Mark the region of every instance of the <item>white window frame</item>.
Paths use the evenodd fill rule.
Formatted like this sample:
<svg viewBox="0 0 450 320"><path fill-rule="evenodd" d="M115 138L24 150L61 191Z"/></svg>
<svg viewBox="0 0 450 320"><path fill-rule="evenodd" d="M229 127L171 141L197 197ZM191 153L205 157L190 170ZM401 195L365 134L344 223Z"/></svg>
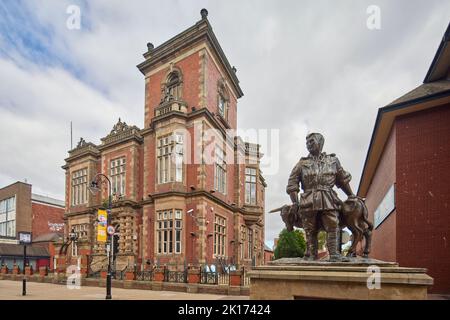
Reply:
<svg viewBox="0 0 450 320"><path fill-rule="evenodd" d="M16 195L13 196L0 201L0 236L15 238L16 236Z"/></svg>
<svg viewBox="0 0 450 320"><path fill-rule="evenodd" d="M226 256L227 248L227 219L224 217L219 215L215 215L214 220L214 236L213 251L214 257L224 257Z"/></svg>
<svg viewBox="0 0 450 320"><path fill-rule="evenodd" d="M183 249L183 214L181 209L169 209L165 210L157 211L156 216L155 228L156 230L156 253L159 255L164 255L181 254Z"/></svg>
<svg viewBox="0 0 450 320"><path fill-rule="evenodd" d="M227 175L226 168L225 153L222 148L218 145L216 145L215 148L215 154L214 177L214 186L215 190L222 193L222 194L226 194L227 186Z"/></svg>
<svg viewBox="0 0 450 320"><path fill-rule="evenodd" d="M112 190L112 194L120 195L124 196L126 191L126 156L121 157L110 160L110 175Z"/></svg>
<svg viewBox="0 0 450 320"><path fill-rule="evenodd" d="M252 167L246 167L245 170L245 204L254 205L258 204L257 203L257 169Z"/></svg>
<svg viewBox="0 0 450 320"><path fill-rule="evenodd" d="M88 192L87 185L88 175L87 168L82 168L71 173L71 202L72 206L82 205L88 203Z"/></svg>
<svg viewBox="0 0 450 320"><path fill-rule="evenodd" d="M157 180L158 184L162 184L172 182L183 182L183 176L184 138L183 133L174 133L157 138Z"/></svg>

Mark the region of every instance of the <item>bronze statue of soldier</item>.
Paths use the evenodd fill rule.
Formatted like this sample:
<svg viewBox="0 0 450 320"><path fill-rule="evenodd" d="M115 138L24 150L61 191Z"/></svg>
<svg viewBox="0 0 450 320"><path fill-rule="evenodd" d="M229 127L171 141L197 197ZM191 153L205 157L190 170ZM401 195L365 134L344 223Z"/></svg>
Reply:
<svg viewBox="0 0 450 320"><path fill-rule="evenodd" d="M293 204L290 210L290 214L296 215L300 208L301 215L300 216L302 226L305 231L307 246L305 255L305 259L310 260L316 260L318 248L318 232L322 227L326 232L326 243L330 261L348 261L349 259L341 255L340 250L340 238L339 213L342 203L333 189L334 185L343 190L350 200L356 198L349 184L351 179L351 175L343 169L338 159L335 154L327 154L322 151L324 143L324 137L319 133L312 133L307 135L306 140L306 144L309 154L307 157L302 157L293 169L289 177L288 184L286 190L290 197ZM298 194L300 189L299 184L304 192L300 194L300 200Z"/></svg>

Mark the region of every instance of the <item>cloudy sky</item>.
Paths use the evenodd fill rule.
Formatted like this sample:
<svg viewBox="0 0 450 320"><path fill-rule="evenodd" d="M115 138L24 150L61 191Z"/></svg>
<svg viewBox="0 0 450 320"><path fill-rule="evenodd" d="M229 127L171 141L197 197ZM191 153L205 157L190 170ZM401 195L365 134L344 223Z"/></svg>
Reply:
<svg viewBox="0 0 450 320"><path fill-rule="evenodd" d="M73 124L74 142L81 136L95 143L108 133L119 117L142 128L144 119L144 79L135 66L142 61L147 41L156 46L200 20L199 10L204 7L209 11L208 19L231 64L236 66L244 96L238 102L238 126L242 129L260 129L279 130L280 141L275 149L266 141L260 141L271 164L277 163L278 170L263 167L268 185L266 192L266 211L290 201L284 190L288 175L298 159L307 154L304 144L306 132L322 132L326 138L324 151L337 154L343 165L353 176L352 187L356 192L378 109L421 84L449 21L450 1L297 1L180 1L120 1L102 0L86 1L66 0L26 1L6 0L0 2L0 122L0 186L26 180L33 185L33 192L64 199L64 173L61 168L70 146L70 120ZM278 215L266 215L266 239L269 246L283 226ZM79 6L81 15L81 29L68 29L69 5ZM369 29L366 24L374 12L366 13L369 5L376 5L380 11L380 29Z"/></svg>

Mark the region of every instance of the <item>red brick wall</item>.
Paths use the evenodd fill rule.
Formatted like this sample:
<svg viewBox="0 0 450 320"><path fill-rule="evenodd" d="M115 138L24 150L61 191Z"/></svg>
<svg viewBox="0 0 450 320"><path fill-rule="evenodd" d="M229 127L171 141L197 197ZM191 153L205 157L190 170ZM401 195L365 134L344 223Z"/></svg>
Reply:
<svg viewBox="0 0 450 320"><path fill-rule="evenodd" d="M144 242L146 245L146 250L144 253L144 260L149 259L153 260L154 256L154 239L155 235L154 230L154 218L155 214L154 205L148 205L143 207L143 214L146 218L146 220L143 219L143 224L145 220L146 222L147 234L142 236L144 236L145 237Z"/></svg>
<svg viewBox="0 0 450 320"><path fill-rule="evenodd" d="M207 73L206 77L207 85L206 83L207 91L208 95L206 100L208 109L216 114L219 114L218 107L218 83L221 78L226 78L223 73L219 70L209 54L208 53L207 66ZM236 129L237 124L236 113L236 109L237 101L233 95L230 88L227 87L227 91L229 96L228 113L227 121L230 125L232 129Z"/></svg>
<svg viewBox="0 0 450 320"><path fill-rule="evenodd" d="M102 173L110 177L110 162L115 159L125 157L126 162L125 169L126 178L125 197L136 201L140 201L142 197L138 197L142 194L140 180L140 163L142 160L140 159L142 146L133 145L127 145L119 149L109 150L102 153ZM108 199L109 192L108 188L104 188L103 191L102 199ZM135 148L135 153L133 158L132 148Z"/></svg>
<svg viewBox="0 0 450 320"><path fill-rule="evenodd" d="M271 261L274 254L272 251L268 251L264 250L264 264L266 264L270 261Z"/></svg>
<svg viewBox="0 0 450 320"><path fill-rule="evenodd" d="M450 104L401 117L396 121L397 131L397 226L397 259L401 266L416 267L424 267L428 269L428 274L435 279L435 284L431 291L437 293L450 293L450 165Z"/></svg>
<svg viewBox="0 0 450 320"><path fill-rule="evenodd" d="M40 235L53 232L55 231L50 230L48 223L64 223L63 217L64 215L64 208L60 208L52 206L34 202L32 202L32 229L33 239Z"/></svg>
<svg viewBox="0 0 450 320"><path fill-rule="evenodd" d="M199 72L200 68L199 61L199 54L197 52L174 64L174 66L181 70L183 79L182 99L187 103L189 107L195 106L199 106L199 78L200 76ZM149 114L145 114L145 126L147 127L154 115L154 110L159 104L161 100L161 85L164 81L169 71L168 67L149 76L149 80L146 85L146 104L149 109Z"/></svg>
<svg viewBox="0 0 450 320"><path fill-rule="evenodd" d="M369 213L369 220L374 223L374 213L391 186L395 183L396 179L395 161L396 157L396 127L394 125L391 131L371 184L366 197L366 203ZM370 256L376 259L387 261L396 261L396 212L394 211L373 231L371 252Z"/></svg>
<svg viewBox="0 0 450 320"><path fill-rule="evenodd" d="M195 153L199 149L197 145L198 141L198 137L194 136L194 126L187 128L190 138L190 142L186 146L187 149L189 145L191 151L186 155L190 157L186 160L189 162L185 165L186 173L186 182L187 190L190 191L190 187L191 185L197 188L198 182L198 172L199 164L196 164Z"/></svg>
<svg viewBox="0 0 450 320"><path fill-rule="evenodd" d="M148 199L148 194L155 193L156 175L156 158L155 154L156 150L156 144L154 135L150 135L145 137L144 144L144 178L143 176L144 182L144 193L143 195L144 199Z"/></svg>

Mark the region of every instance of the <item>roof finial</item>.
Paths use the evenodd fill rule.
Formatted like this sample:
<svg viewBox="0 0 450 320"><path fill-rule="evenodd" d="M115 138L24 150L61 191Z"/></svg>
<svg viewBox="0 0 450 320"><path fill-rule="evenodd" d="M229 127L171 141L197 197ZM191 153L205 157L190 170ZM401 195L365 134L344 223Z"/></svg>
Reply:
<svg viewBox="0 0 450 320"><path fill-rule="evenodd" d="M208 13L207 9L203 8L204 9L200 9L202 10L200 11L202 19L206 19L208 15Z"/></svg>

